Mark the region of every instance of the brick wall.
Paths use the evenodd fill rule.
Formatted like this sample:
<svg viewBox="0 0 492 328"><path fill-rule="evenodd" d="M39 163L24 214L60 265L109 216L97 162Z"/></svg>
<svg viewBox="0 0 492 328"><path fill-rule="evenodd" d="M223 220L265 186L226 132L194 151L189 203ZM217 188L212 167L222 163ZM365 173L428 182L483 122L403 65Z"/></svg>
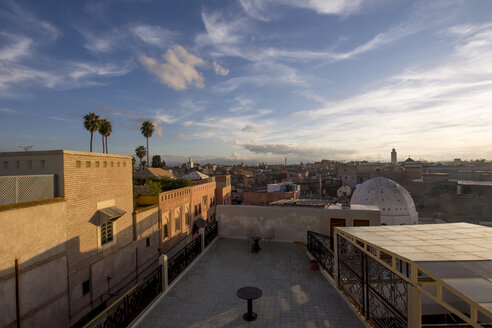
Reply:
<svg viewBox="0 0 492 328"><path fill-rule="evenodd" d="M133 210L132 183L132 158L127 156L107 154L64 151L63 154L65 198L67 203L67 247L72 321L78 318L96 305L98 299L102 298L100 294L107 290L107 282L105 278L95 279L92 266L97 262L130 244L133 240L132 214ZM95 223L97 210L109 206L116 206L127 212L115 222L113 227L114 241L101 246L99 228ZM121 261L115 259L107 262L104 272L116 272L119 268L128 269L125 265L121 266ZM82 282L91 279L91 293L82 295ZM118 280L113 276L112 285L118 284ZM130 266L129 271L134 269L134 266ZM126 276L123 272L118 274Z"/></svg>

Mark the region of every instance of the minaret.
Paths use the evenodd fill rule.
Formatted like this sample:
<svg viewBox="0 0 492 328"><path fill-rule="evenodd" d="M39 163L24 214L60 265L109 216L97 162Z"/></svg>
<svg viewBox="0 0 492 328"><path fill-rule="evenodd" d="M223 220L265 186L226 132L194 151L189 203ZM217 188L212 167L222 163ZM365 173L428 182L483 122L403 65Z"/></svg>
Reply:
<svg viewBox="0 0 492 328"><path fill-rule="evenodd" d="M189 158L188 167L189 169L193 168L193 162L191 158Z"/></svg>
<svg viewBox="0 0 492 328"><path fill-rule="evenodd" d="M397 154L394 148L393 147L391 154L391 161L392 165L395 165L396 167L397 161Z"/></svg>

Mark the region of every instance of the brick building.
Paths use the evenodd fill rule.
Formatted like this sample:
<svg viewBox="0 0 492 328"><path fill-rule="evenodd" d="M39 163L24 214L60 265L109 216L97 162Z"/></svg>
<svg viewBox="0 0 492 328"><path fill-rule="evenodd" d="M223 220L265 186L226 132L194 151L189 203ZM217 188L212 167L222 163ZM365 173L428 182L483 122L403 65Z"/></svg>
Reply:
<svg viewBox="0 0 492 328"><path fill-rule="evenodd" d="M34 320L41 324L63 327L77 322L86 316L100 311L134 284L143 268L159 256L159 219L157 210L133 212L132 179L132 160L130 156L59 150L47 151L0 153L0 175L5 178L15 176L52 175L55 200L34 199L31 203L5 205L0 208L0 218L4 234L23 241L7 257L3 251L0 259L2 266L0 288L10 305L1 310L2 323L8 326L17 321L26 322ZM20 280L20 309L11 310L16 293L13 287L12 273L14 269L14 260L18 267L16 279ZM35 220L37 224L18 224L26 219ZM7 237L5 246L16 242ZM16 318L16 310L20 310L20 316Z"/></svg>

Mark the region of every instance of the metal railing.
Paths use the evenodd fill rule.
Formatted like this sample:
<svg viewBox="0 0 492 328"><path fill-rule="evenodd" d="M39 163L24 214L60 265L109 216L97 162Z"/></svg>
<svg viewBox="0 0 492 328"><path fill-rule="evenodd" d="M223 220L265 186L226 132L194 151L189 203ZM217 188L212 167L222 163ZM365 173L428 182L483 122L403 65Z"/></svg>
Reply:
<svg viewBox="0 0 492 328"><path fill-rule="evenodd" d="M328 236L308 230L307 233L307 246L308 250L316 259L318 261L331 277L333 277L334 271L334 254L331 248L332 242L332 237Z"/></svg>
<svg viewBox="0 0 492 328"><path fill-rule="evenodd" d="M205 243L205 247L207 247L218 235L218 222L216 221L214 221L210 223L205 227L205 237L204 235Z"/></svg>
<svg viewBox="0 0 492 328"><path fill-rule="evenodd" d="M171 283L197 256L201 253L202 249L201 240L201 236L194 239L189 243L181 250L168 260L168 283Z"/></svg>
<svg viewBox="0 0 492 328"><path fill-rule="evenodd" d="M128 325L143 311L162 290L162 266L160 265L155 269L143 280L131 289L110 306L88 323L84 328L110 328L125 327Z"/></svg>
<svg viewBox="0 0 492 328"><path fill-rule="evenodd" d="M338 283L341 290L352 302L355 306L373 327L386 328L402 328L407 327L408 319L408 282L403 279L358 248L343 237L338 235L337 245L338 255Z"/></svg>

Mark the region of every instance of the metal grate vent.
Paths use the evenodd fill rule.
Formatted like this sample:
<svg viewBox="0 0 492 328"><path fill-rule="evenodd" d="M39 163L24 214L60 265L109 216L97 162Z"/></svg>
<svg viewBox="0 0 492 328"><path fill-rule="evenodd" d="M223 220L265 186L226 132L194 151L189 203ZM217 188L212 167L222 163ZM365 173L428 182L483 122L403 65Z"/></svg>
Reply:
<svg viewBox="0 0 492 328"><path fill-rule="evenodd" d="M55 175L28 175L24 176L0 176L0 205L4 205L11 204L34 201L53 198L55 197Z"/></svg>

